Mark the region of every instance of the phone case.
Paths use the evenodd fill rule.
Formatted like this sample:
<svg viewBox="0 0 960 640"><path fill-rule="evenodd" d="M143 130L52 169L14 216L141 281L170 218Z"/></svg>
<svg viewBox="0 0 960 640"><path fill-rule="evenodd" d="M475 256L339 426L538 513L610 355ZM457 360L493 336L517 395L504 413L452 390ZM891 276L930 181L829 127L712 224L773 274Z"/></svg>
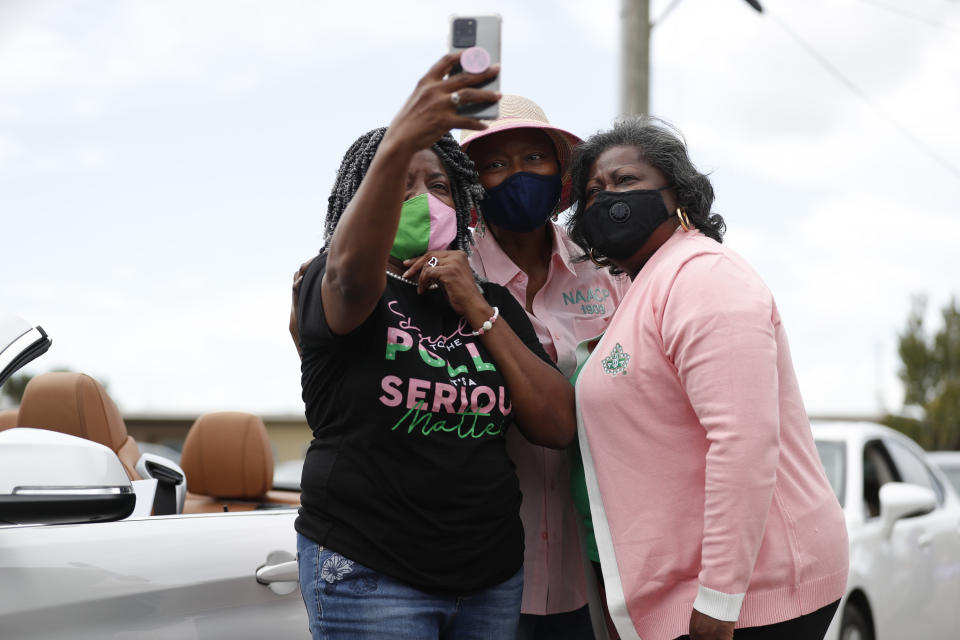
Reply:
<svg viewBox="0 0 960 640"><path fill-rule="evenodd" d="M455 15L450 17L449 48L451 52L465 50L475 46L484 48L489 55L491 65L500 62L501 16L497 14L487 15ZM456 113L478 119L491 120L498 118L499 111L497 103L474 103L458 105ZM500 90L500 79L499 75L484 85L474 85L477 87L496 91ZM449 75L453 75L464 71L458 63ZM471 38L471 24L457 21L472 21L475 26L474 37Z"/></svg>

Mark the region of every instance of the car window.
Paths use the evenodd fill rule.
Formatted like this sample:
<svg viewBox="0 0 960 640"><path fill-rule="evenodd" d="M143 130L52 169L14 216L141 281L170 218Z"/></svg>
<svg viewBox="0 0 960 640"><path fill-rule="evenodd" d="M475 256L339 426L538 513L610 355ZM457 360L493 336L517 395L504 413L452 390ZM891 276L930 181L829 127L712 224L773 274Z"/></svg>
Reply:
<svg viewBox="0 0 960 640"><path fill-rule="evenodd" d="M912 451L900 443L893 440L886 440L885 444L893 460L901 482L911 483L929 488L936 494L938 505L942 505L944 498L944 490L922 459Z"/></svg>
<svg viewBox="0 0 960 640"><path fill-rule="evenodd" d="M816 447L829 482L840 504L844 506L846 466L846 445L841 442L817 440Z"/></svg>
<svg viewBox="0 0 960 640"><path fill-rule="evenodd" d="M878 440L866 442L863 452L863 494L865 515L868 519L880 516L880 508L879 491L881 486L886 483L898 480L892 461L883 444Z"/></svg>
<svg viewBox="0 0 960 640"><path fill-rule="evenodd" d="M954 487L957 492L960 493L960 468L949 468L941 465L941 469L951 483Z"/></svg>
<svg viewBox="0 0 960 640"><path fill-rule="evenodd" d="M938 467L946 477L949 482L960 496L960 451L954 452L935 451L928 453L926 458L928 462L932 462L934 467Z"/></svg>

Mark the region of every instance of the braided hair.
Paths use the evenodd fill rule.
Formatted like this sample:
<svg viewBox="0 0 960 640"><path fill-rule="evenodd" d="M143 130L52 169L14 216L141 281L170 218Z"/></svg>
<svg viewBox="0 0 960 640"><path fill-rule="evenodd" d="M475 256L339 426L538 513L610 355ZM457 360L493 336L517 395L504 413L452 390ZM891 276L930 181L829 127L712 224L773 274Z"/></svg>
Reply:
<svg viewBox="0 0 960 640"><path fill-rule="evenodd" d="M472 211L478 210L478 203L483 193L474 164L466 155L451 135L447 132L431 146L431 150L438 156L450 180L451 192L457 217L456 248L470 254L472 237L468 227ZM323 252L327 249L340 218L357 191L387 130L382 127L370 131L358 138L345 153L329 198L324 233L324 243Z"/></svg>

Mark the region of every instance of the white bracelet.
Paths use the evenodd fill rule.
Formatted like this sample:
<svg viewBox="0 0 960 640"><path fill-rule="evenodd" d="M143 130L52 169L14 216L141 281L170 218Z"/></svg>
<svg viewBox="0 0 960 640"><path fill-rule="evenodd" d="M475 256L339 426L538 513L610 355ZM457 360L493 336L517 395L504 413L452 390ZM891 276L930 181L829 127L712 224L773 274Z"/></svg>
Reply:
<svg viewBox="0 0 960 640"><path fill-rule="evenodd" d="M497 306L493 306L494 313L488 320L484 322L480 329L472 332L468 335L475 336L481 336L486 332L492 329L492 326L499 316L499 310Z"/></svg>

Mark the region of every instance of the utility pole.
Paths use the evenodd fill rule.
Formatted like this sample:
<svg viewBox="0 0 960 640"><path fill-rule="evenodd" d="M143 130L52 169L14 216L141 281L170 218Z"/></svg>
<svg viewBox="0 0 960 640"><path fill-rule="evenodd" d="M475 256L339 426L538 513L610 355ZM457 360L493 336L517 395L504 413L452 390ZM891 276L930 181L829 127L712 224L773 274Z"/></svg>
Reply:
<svg viewBox="0 0 960 640"><path fill-rule="evenodd" d="M621 0L621 115L634 115L647 114L649 107L649 55L650 33L649 0Z"/></svg>
<svg viewBox="0 0 960 640"><path fill-rule="evenodd" d="M649 113L650 38L653 23L650 18L649 9L649 0L621 0L621 115L640 115ZM655 23L659 24L682 0L674 0L664 9ZM745 0L758 13L764 12L759 0Z"/></svg>

